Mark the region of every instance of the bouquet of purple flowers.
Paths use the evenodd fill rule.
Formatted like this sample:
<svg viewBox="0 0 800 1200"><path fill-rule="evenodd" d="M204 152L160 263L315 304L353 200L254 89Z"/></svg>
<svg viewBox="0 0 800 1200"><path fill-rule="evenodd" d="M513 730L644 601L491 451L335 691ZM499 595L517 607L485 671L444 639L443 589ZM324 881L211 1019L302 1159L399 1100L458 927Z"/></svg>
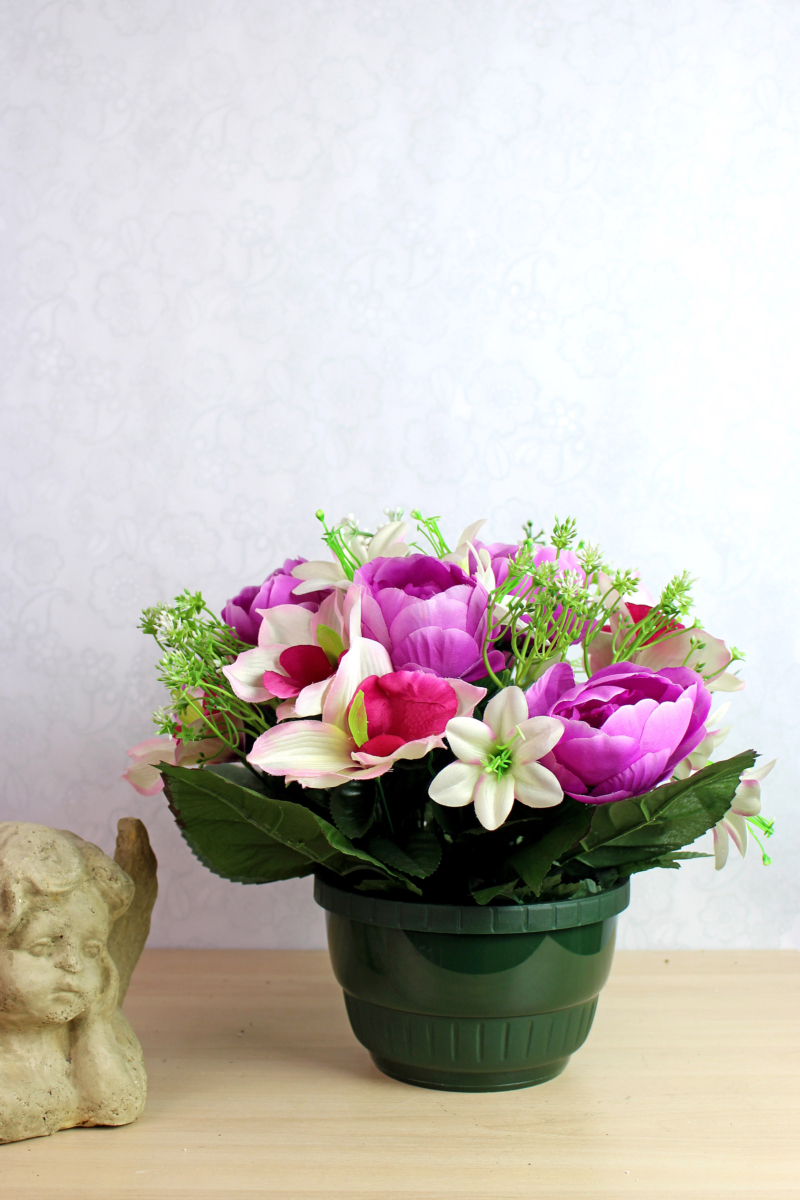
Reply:
<svg viewBox="0 0 800 1200"><path fill-rule="evenodd" d="M142 626L164 650L158 669L172 702L154 715L160 734L134 748L126 778L146 796L164 788L183 835L200 860L223 877L250 884L327 871L353 889L451 903L520 903L595 894L640 871L706 855L683 848L712 829L716 867L724 866L731 840L744 855L748 836L772 836L772 822L760 816L760 783L775 763L756 768L753 750L713 764L709 757L727 736L727 702L712 713L712 692L737 692L745 685L730 668L742 656L691 620L690 579L675 576L656 599L644 589L636 573L609 568L597 547L578 540L574 520L556 521L549 539L527 524L517 544L479 541L482 520L467 527L450 550L435 519L413 512L416 541L399 511L387 511L387 523L370 533L351 517L330 528L319 511L329 560L289 559L260 585L245 587L216 618L197 592L145 611Z"/></svg>

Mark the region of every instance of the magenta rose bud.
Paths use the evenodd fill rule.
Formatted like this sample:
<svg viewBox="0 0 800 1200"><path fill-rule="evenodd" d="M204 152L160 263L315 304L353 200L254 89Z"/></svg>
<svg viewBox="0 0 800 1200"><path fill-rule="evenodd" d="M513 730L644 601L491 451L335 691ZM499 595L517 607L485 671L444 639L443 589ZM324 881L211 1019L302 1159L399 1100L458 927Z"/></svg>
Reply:
<svg viewBox="0 0 800 1200"><path fill-rule="evenodd" d="M307 561L303 558L285 560L282 566L271 573L261 585L246 586L237 596L227 601L221 615L224 622L233 628L241 641L255 646L258 642L258 635L262 618L257 610L271 608L285 604L296 604L315 613L321 602L331 589L294 596L293 589L301 582L291 574L293 568Z"/></svg>
<svg viewBox="0 0 800 1200"><path fill-rule="evenodd" d="M444 681L430 676L404 671L399 671L382 676L369 676L361 683L355 695L363 694L367 727L367 740L359 746L360 752L378 756L390 755L404 744L420 739L443 734L449 721L458 712L458 700L452 686Z"/></svg>
<svg viewBox="0 0 800 1200"><path fill-rule="evenodd" d="M357 570L353 582L362 586L362 635L379 642L388 650L394 670L422 671L446 678L474 681L487 675L482 653L487 626L488 592L457 565L420 554L399 558L377 558ZM489 654L489 661L494 672L505 668L505 656L493 649Z"/></svg>
<svg viewBox="0 0 800 1200"><path fill-rule="evenodd" d="M676 765L689 755L703 739L712 697L698 674L687 667L667 668L655 671L626 661L599 669L587 682L575 685L572 669L564 662L552 666L526 694L530 716L546 715L556 717L564 724L565 734L541 763L556 775L565 793L589 804L607 803L643 794L670 778Z"/></svg>

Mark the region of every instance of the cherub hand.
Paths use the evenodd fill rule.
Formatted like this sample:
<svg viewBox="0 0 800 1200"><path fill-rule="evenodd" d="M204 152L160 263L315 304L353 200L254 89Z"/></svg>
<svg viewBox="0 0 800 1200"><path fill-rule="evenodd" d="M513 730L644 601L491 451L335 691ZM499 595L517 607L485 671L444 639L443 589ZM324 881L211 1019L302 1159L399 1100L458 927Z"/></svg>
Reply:
<svg viewBox="0 0 800 1200"><path fill-rule="evenodd" d="M98 1023L109 1024L116 1010L119 992L119 973L105 946L100 946L97 954L100 971L100 983L96 992L89 997L89 1003L84 1011L76 1020L76 1026L86 1026Z"/></svg>

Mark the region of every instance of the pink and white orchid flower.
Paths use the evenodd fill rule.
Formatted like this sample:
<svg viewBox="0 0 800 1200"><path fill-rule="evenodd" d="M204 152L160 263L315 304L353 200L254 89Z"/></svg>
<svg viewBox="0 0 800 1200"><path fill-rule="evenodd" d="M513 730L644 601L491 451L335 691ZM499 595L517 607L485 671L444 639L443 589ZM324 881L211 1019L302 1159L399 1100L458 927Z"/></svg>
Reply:
<svg viewBox="0 0 800 1200"><path fill-rule="evenodd" d="M158 768L160 764L187 767L197 765L199 761L221 761L229 756L226 744L219 738L208 738L196 741L183 742L165 734L141 742L127 752L134 762L122 775L141 795L152 796L163 790L164 784L163 778Z"/></svg>
<svg viewBox="0 0 800 1200"><path fill-rule="evenodd" d="M446 680L424 672L394 671L387 651L380 643L352 634L350 649L344 654L324 701L321 720L297 720L277 725L258 738L247 760L271 775L282 776L305 787L332 788L351 780L375 778L389 771L397 759L420 759L434 747L443 747L442 735L449 718L458 714L469 715L486 691L457 679Z"/></svg>
<svg viewBox="0 0 800 1200"><path fill-rule="evenodd" d="M730 808L723 818L714 826L713 835L715 869L720 870L725 866L728 856L730 839L744 858L747 846L747 819L758 815L761 810L761 794L760 783L772 770L777 760L773 760L760 768L750 768L743 771Z"/></svg>
<svg viewBox="0 0 800 1200"><path fill-rule="evenodd" d="M628 660L655 671L667 668L684 666L699 671L709 691L737 692L744 688L744 681L724 669L732 662L732 655L723 642L700 628L686 629L676 621L655 636L669 635L660 641L647 640ZM594 636L589 647L589 661L592 674L614 662L614 647L644 619L653 606L652 599L645 603L638 593L636 598L631 598L620 604L609 620L608 627ZM609 597L614 598L618 594L608 590Z"/></svg>
<svg viewBox="0 0 800 1200"><path fill-rule="evenodd" d="M369 539L356 532L357 526L353 523L354 532L347 540L349 551L361 566L379 557L406 557L410 552L410 548L403 540L407 531L407 523L402 521L391 521L383 526ZM345 590L351 585L337 557L333 555L333 563L322 560L304 562L292 569L292 575L301 581L293 590L293 595L300 596L311 592L333 587Z"/></svg>
<svg viewBox="0 0 800 1200"><path fill-rule="evenodd" d="M486 706L483 720L458 716L450 720L445 731L450 748L459 761L449 764L434 779L429 788L429 797L443 806L462 807L474 802L476 816L485 829L494 830L501 826L511 812L515 798L528 807L551 807L563 801L563 791L555 775L537 761L554 748L565 731L561 720L545 716L529 717L526 697L519 687L510 686L497 693Z"/></svg>
<svg viewBox="0 0 800 1200"><path fill-rule="evenodd" d="M351 588L345 598L338 589L323 600L316 613L297 605L281 605L261 611L263 616L257 648L240 653L235 662L222 668L236 696L252 704L279 698L285 701L277 710L279 719L314 716L321 714L325 695L332 682L341 656L349 647L352 634L360 635L360 608L358 588Z"/></svg>

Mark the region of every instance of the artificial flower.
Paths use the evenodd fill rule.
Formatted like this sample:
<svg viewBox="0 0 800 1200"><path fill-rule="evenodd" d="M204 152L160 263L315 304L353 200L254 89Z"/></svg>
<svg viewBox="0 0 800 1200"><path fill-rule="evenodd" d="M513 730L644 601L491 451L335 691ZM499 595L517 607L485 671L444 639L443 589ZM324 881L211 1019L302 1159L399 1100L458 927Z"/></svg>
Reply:
<svg viewBox="0 0 800 1200"><path fill-rule="evenodd" d="M483 679L487 673L482 653L487 630L488 592L458 565L425 555L415 554L402 559L378 559L357 570L353 581L363 587L362 612L363 633L381 644L388 651L393 669L429 672L444 678L459 678L469 681ZM506 663L502 652L492 649L488 654L491 670L502 670Z"/></svg>
<svg viewBox="0 0 800 1200"><path fill-rule="evenodd" d="M197 765L201 759L206 762L218 762L230 757L229 747L219 738L210 738L184 742L171 736L161 735L144 741L126 752L134 762L122 775L141 795L152 796L164 789L164 780L157 767L163 763L173 766L187 767Z"/></svg>
<svg viewBox="0 0 800 1200"><path fill-rule="evenodd" d="M707 765L714 750L725 741L732 727L731 725L721 726L721 722L730 708L730 700L722 705L706 719L706 735L698 745L682 762L678 763L673 772L673 778L684 779Z"/></svg>
<svg viewBox="0 0 800 1200"><path fill-rule="evenodd" d="M527 693L528 714L556 716L564 725L564 736L543 762L554 772L567 794L586 803L606 803L642 794L670 778L675 767L697 747L706 735L705 722L712 699L699 674L685 667L667 668L656 671L626 661L599 670L583 683L575 685L571 667L564 662L549 668Z"/></svg>
<svg viewBox="0 0 800 1200"><path fill-rule="evenodd" d="M357 524L351 517L348 522L343 522L341 526L349 529L349 536L345 537L348 553L358 563L363 565L377 558L391 558L404 557L410 553L410 548L403 540L407 531L407 524L402 521L391 521L379 528L375 535L368 539L358 531ZM318 589L335 587L346 590L351 582L338 557L332 552L333 562L321 560L300 563L293 570L292 575L301 582L294 587L293 595L300 600Z"/></svg>
<svg viewBox="0 0 800 1200"><path fill-rule="evenodd" d="M747 819L758 816L761 810L761 795L760 782L771 772L777 760L773 760L760 768L749 768L742 772L739 783L729 810L725 815L714 827L713 834L715 869L719 870L724 867L728 857L730 839L744 858L747 846Z"/></svg>
<svg viewBox="0 0 800 1200"><path fill-rule="evenodd" d="M476 817L487 830L497 829L510 814L515 798L530 808L549 807L559 804L563 798L562 788L554 774L539 762L563 736L564 728L558 720L544 716L528 718L526 698L520 688L513 686L500 690L487 704L483 720L467 717L455 717L448 722L445 732L449 746L459 761L449 764L434 779L429 787L429 796L440 805L459 808L474 802Z"/></svg>
<svg viewBox="0 0 800 1200"><path fill-rule="evenodd" d="M342 657L324 701L321 720L293 720L273 727L258 738L247 760L269 774L286 777L287 782L299 782L303 787L332 788L351 780L376 778L390 770L397 759L421 759L433 748L443 746L442 735L451 715L471 713L486 691L457 679L443 680L424 673L394 672L386 649L377 642L351 633L351 647Z"/></svg>
<svg viewBox="0 0 800 1200"><path fill-rule="evenodd" d="M732 655L723 642L700 628L689 629L673 619L651 634L627 660L657 671L667 667L688 667L700 673L710 691L736 692L743 689L745 683L725 668L732 662ZM648 616L654 605L629 601L620 602L605 628L595 635L589 646L589 661L592 674L613 664L614 648L635 636L637 628Z"/></svg>
<svg viewBox="0 0 800 1200"><path fill-rule="evenodd" d="M238 595L228 600L221 614L223 620L233 628L241 641L253 645L258 643L259 632L264 610L283 605L294 604L315 611L329 592L329 585L325 585L319 590L308 589L303 596L295 596L296 578L292 573L295 568L306 562L303 558L285 560L282 566L271 573L261 585L251 585L242 589Z"/></svg>
<svg viewBox="0 0 800 1200"><path fill-rule="evenodd" d="M236 696L251 703L260 703L277 697L287 702L277 709L280 720L290 716L307 717L321 714L325 694L335 674L341 654L349 648L351 635L360 635L360 608L357 588L351 588L346 599L339 590L330 593L315 612L298 605L282 605L264 612L258 636L258 648L240 653L234 662L222 668Z"/></svg>

